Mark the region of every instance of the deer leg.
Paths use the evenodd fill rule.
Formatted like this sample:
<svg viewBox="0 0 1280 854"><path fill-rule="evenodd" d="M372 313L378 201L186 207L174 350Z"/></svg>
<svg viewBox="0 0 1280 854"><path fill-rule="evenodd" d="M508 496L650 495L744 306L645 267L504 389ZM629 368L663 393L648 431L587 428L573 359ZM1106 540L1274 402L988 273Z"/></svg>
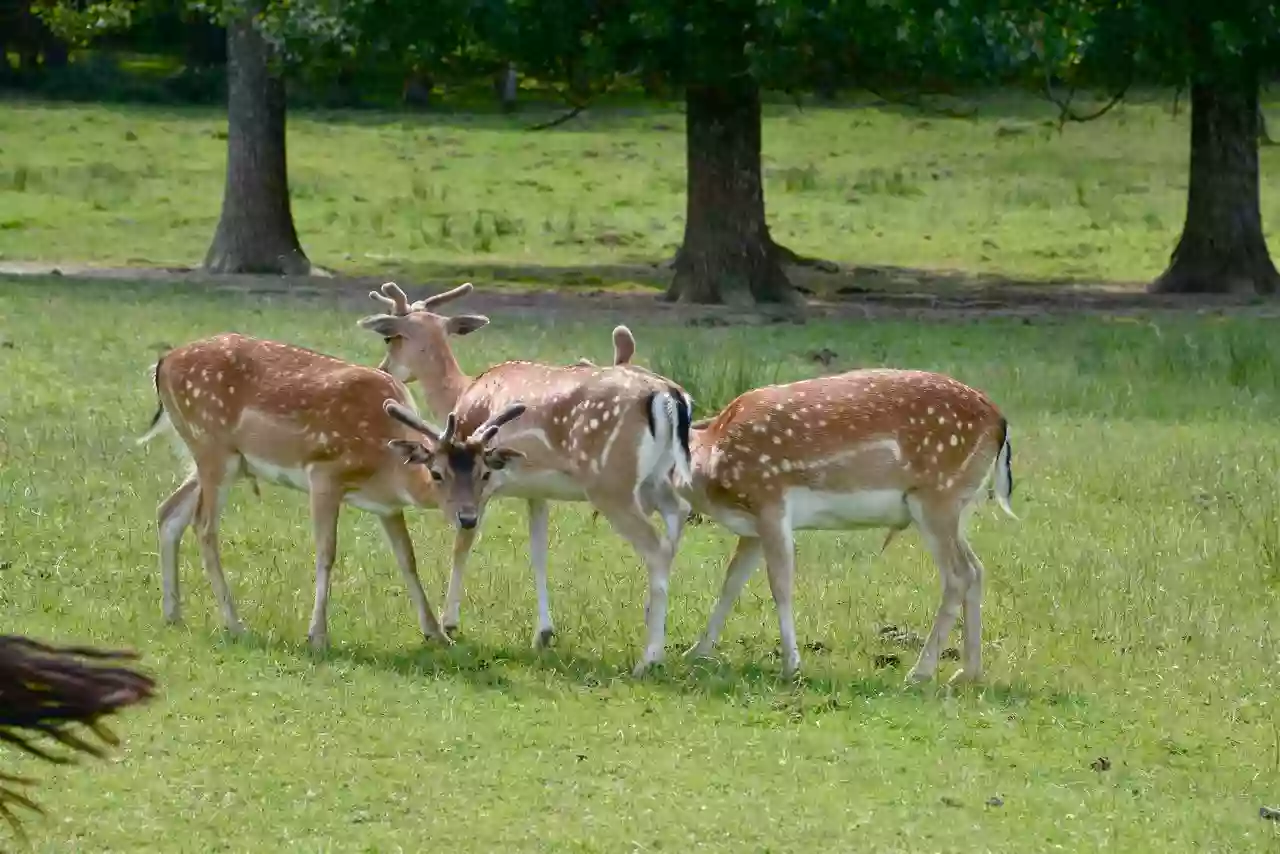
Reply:
<svg viewBox="0 0 1280 854"><path fill-rule="evenodd" d="M448 637L456 636L460 622L460 608L463 590L463 579L467 562L479 529L478 525L476 528L466 529L455 527L455 535L452 555L451 572L446 597L445 608L442 622L444 631Z"/></svg>
<svg viewBox="0 0 1280 854"><path fill-rule="evenodd" d="M332 483L313 469L310 475L309 489L316 559L316 581L314 606L308 633L308 641L314 650L321 651L327 646L327 610L331 587L331 570L336 556L338 523L343 493L340 486Z"/></svg>
<svg viewBox="0 0 1280 854"><path fill-rule="evenodd" d="M932 627L917 661L907 677L908 682L926 681L934 675L943 645L959 617L965 592L969 585L969 565L960 546L961 540L958 518L923 505L916 497L909 497L908 507L939 570L941 580L942 596Z"/></svg>
<svg viewBox="0 0 1280 854"><path fill-rule="evenodd" d="M169 623L181 623L181 609L178 558L180 543L185 531L193 522L200 498L200 484L194 471L158 508L159 553L162 589L162 611L164 620Z"/></svg>
<svg viewBox="0 0 1280 854"><path fill-rule="evenodd" d="M199 487L196 517L203 566L219 606L225 628L233 634L242 634L246 629L237 614L221 563L218 537L220 516L241 461L236 456L223 456L212 464L198 465L197 476Z"/></svg>
<svg viewBox="0 0 1280 854"><path fill-rule="evenodd" d="M385 534L395 556L415 611L421 632L426 639L438 639L446 643L452 643L438 621L423 588L417 571L415 553L403 513L399 512L379 518Z"/></svg>
<svg viewBox="0 0 1280 854"><path fill-rule="evenodd" d="M549 543L549 505L545 499L530 499L527 503L531 562L534 574L537 602L537 620L532 644L534 649L543 649L549 645L555 633L549 607L549 598L547 570Z"/></svg>
<svg viewBox="0 0 1280 854"><path fill-rule="evenodd" d="M628 540L644 560L648 571L649 587L645 611L646 617L646 646L642 657L633 670L633 676L643 675L652 665L661 661L664 654L668 585L673 555L668 542L654 529L636 497L632 496L630 502L623 502L588 492L588 499L624 538Z"/></svg>
<svg viewBox="0 0 1280 854"><path fill-rule="evenodd" d="M783 512L779 510L760 514L758 527L770 588L777 608L783 659L782 674L784 678L791 678L799 671L800 659L794 623L793 604L794 568L795 552L793 531Z"/></svg>
<svg viewBox="0 0 1280 854"><path fill-rule="evenodd" d="M952 676L951 680L977 681L982 675L982 646L981 637L982 627L981 604L984 586L984 566L965 538L960 540L960 545L969 569L968 584L964 592L962 629L963 635L963 667Z"/></svg>
<svg viewBox="0 0 1280 854"><path fill-rule="evenodd" d="M726 572L720 596L715 605L703 635L695 645L685 654L689 657L697 658L710 656L730 612L750 576L758 565L763 554L761 539L753 537L740 537Z"/></svg>
<svg viewBox="0 0 1280 854"><path fill-rule="evenodd" d="M675 555L691 509L689 503L679 496L669 482L664 480L655 485L653 496L654 502L664 522L671 551Z"/></svg>

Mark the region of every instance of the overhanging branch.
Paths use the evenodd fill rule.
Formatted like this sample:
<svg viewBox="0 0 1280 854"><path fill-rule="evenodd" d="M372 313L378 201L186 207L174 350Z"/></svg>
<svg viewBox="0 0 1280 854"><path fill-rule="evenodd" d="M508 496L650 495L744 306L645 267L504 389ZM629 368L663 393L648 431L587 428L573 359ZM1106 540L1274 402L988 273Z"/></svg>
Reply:
<svg viewBox="0 0 1280 854"><path fill-rule="evenodd" d="M1058 97L1054 94L1050 78L1050 73L1046 70L1044 82L1044 92L1047 98L1059 108L1058 130L1060 134L1068 121L1082 123L1092 121L1102 117L1123 100L1132 83L1132 73L1127 77L1123 85L1117 89L1108 102L1098 109L1090 113L1084 114L1075 113L1070 107L1078 89L1073 85L1070 89L1065 100Z"/></svg>
<svg viewBox="0 0 1280 854"><path fill-rule="evenodd" d="M537 131L551 129L571 121L579 115L587 108L588 104L585 103L573 106L570 110L549 121L536 124L525 128L528 131Z"/></svg>
<svg viewBox="0 0 1280 854"><path fill-rule="evenodd" d="M977 114L979 108L975 107L967 111L949 107L940 107L929 105L923 102L921 92L896 97L888 95L883 91L871 85L863 83L861 88L878 98L891 104L908 107L918 110L923 113L941 117L962 119L971 118Z"/></svg>
<svg viewBox="0 0 1280 854"><path fill-rule="evenodd" d="M568 111L551 120L526 127L525 131L537 131L555 128L572 120L578 116L588 108L592 99L609 93L613 88L614 80L610 80L599 93L590 93L583 101L576 98L569 92L556 88L552 90L570 107Z"/></svg>

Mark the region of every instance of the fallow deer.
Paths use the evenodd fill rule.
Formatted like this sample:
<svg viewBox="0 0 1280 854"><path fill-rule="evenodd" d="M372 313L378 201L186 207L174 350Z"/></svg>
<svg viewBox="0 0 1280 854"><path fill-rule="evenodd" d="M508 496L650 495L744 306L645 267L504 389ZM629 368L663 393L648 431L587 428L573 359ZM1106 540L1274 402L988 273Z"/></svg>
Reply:
<svg viewBox="0 0 1280 854"><path fill-rule="evenodd" d="M153 370L159 406L142 444L164 431L176 433L182 451L191 458L194 469L158 510L163 615L168 623L181 621L177 551L187 526L197 523L202 559L226 628L236 634L244 631L222 569L218 544L219 517L234 481L241 477L272 482L309 493L316 554L316 592L308 638L317 650L327 645L327 612L340 509L344 503L377 514L396 559L424 636L450 643L423 591L403 513L405 507L445 508L450 519L463 531L474 527L499 477L491 480L486 457L477 446L450 458L455 472L448 489L438 489L439 471L404 464L420 443L382 409L386 399L411 407L413 401L404 385L389 374L288 344L228 333L190 343L165 353ZM519 415L517 408L507 407L477 429L482 433Z"/></svg>
<svg viewBox="0 0 1280 854"><path fill-rule="evenodd" d="M646 647L634 673L639 674L663 657L668 576L689 508L674 487L689 479L688 434L692 401L676 383L630 363L635 341L623 326L614 332L615 365L606 368L584 363L557 367L525 361L509 361L493 366L474 379L462 373L447 341L448 334L466 334L487 324L485 316L442 316L429 310L472 291L469 283L412 304L394 282L369 295L387 305L392 312L365 317L358 324L382 336L389 347L380 367L405 382L417 378L433 413L452 411L464 431L487 420L491 412L518 398L528 409L518 422L498 432L501 445L524 453L520 465L495 492L495 497L525 498L528 503L531 554L538 604L534 646L544 647L554 635L547 592L548 501L589 501L641 555L649 574ZM471 544L459 541L442 622L448 632L458 625L465 558ZM648 517L656 509L663 516L666 534L655 531Z"/></svg>
<svg viewBox="0 0 1280 854"><path fill-rule="evenodd" d="M1015 519L1010 502L1013 487L1008 422L984 394L942 374L873 368L751 390L732 401L715 418L692 425L693 485L681 491L696 510L740 536L719 597L701 639L686 654L692 657L709 656L740 591L763 556L777 610L783 651L783 675L794 675L800 663L793 618L794 530L808 529L842 530L863 527L889 527L886 547L896 532L916 524L942 576L942 600L928 637L908 681L926 680L935 672L942 646L963 607L963 665L953 678L977 679L981 674L981 601L984 568L965 537L965 522L994 470L994 494L1002 510Z"/></svg>

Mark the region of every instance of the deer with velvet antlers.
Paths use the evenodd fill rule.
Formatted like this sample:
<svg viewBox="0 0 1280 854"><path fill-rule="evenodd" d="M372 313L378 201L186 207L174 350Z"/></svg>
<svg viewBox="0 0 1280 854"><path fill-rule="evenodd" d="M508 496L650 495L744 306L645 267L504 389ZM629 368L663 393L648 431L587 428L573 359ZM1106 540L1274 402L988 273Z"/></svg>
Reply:
<svg viewBox="0 0 1280 854"><path fill-rule="evenodd" d="M181 621L177 553L186 528L196 524L203 564L228 631L244 631L223 572L218 542L219 516L236 479L263 480L309 493L316 556L316 591L308 637L314 648L327 646L327 612L340 509L344 503L377 514L397 561L424 637L450 643L423 591L403 513L405 507L443 508L464 537L474 528L506 465L520 454L490 445L498 427L519 416L524 408L510 398L464 440L456 442L451 429L445 437L412 415L412 399L402 383L383 371L346 362L293 345L228 333L190 343L165 353L153 370L159 406L141 445L163 432L171 432L194 466L182 484L159 506L158 515L163 614L167 622ZM416 434L425 432L433 444L424 451ZM405 465L423 461L426 453L432 465Z"/></svg>
<svg viewBox="0 0 1280 854"><path fill-rule="evenodd" d="M692 401L676 383L630 363L635 341L624 326L614 330L615 365L600 367L583 360L572 366L553 366L525 361L508 361L491 367L474 379L462 372L447 341L449 334L466 334L489 323L485 316L442 316L429 310L472 291L469 283L411 304L399 286L389 282L369 295L387 306L390 312L360 319L360 325L384 337L388 349L380 367L403 381L418 380L432 413L453 412L459 430L472 430L516 398L527 407L522 419L499 430L495 442L524 454L519 465L494 492L495 497L523 498L528 502L531 560L534 570L538 611L533 645L544 647L554 634L549 608L546 573L549 501L589 501L639 553L648 569L647 636L643 655L634 671L638 674L662 658L669 573L689 508L675 490L690 477L688 439ZM460 538L442 623L448 632L458 625L466 553L472 544ZM655 530L648 518L655 509L663 516L665 531Z"/></svg>
<svg viewBox="0 0 1280 854"><path fill-rule="evenodd" d="M792 606L795 530L888 527L887 545L895 533L915 523L941 574L942 599L926 642L907 680L920 682L933 676L945 641L963 610L963 663L953 678L977 679L981 674L981 603L984 568L965 537L966 520L994 473L994 493L1000 507L1013 518L1011 453L1007 421L985 395L949 377L922 371L871 369L755 389L736 398L716 416L692 425L693 484L681 492L697 511L740 536L719 596L702 637L688 653L692 658L709 655L742 588L763 556L778 615L785 675L794 675L800 664Z"/></svg>

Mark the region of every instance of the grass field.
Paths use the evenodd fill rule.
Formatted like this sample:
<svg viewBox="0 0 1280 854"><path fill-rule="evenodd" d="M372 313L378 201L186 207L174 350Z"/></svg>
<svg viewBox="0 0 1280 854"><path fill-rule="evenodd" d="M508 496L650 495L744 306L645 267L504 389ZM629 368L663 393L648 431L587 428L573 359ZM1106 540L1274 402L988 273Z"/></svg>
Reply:
<svg viewBox="0 0 1280 854"><path fill-rule="evenodd" d="M951 118L898 109L769 106L764 131L767 204L776 237L800 252L845 262L993 272L1023 278L1146 281L1162 271L1180 228L1185 198L1187 147L1186 106L1174 118L1171 94L1139 99L1092 124L1053 129L1053 109L1043 101L1006 97L978 101L974 118ZM684 227L684 120L676 110L632 110L594 113L549 132L520 132L538 117L297 112L291 119L288 145L294 209L304 248L320 266L347 271L402 269L421 274L452 267L519 266L522 272L501 275L604 283L591 266L662 260L673 253ZM0 260L94 261L105 264L197 264L206 250L219 213L225 158L225 118L214 111L10 103L0 105ZM1280 198L1270 190L1276 151L1263 148L1263 222L1273 230L1280 221Z"/></svg>
<svg viewBox="0 0 1280 854"><path fill-rule="evenodd" d="M579 506L552 511L551 582L559 645L540 659L527 650L534 606L521 505L495 504L469 577L461 643L449 652L420 647L408 602L374 520L350 510L344 517L330 624L333 652L319 660L304 650L313 563L301 496L266 487L259 501L241 484L224 519L224 562L252 639L224 639L190 538L184 553L185 629L161 625L153 511L180 473L164 444L134 448L155 403L144 370L162 347L227 328L280 338L373 364L383 345L329 303L183 293L168 287L9 278L0 282L0 607L7 632L141 648L162 682L164 698L118 723L127 745L113 763L59 770L4 754L4 768L35 774L51 818L31 824L36 851L771 851L1276 851L1280 826L1258 817L1280 788L1275 595L1280 587L1280 535L1273 478L1280 432L1280 341L1266 320L1186 318L1126 324L1096 320L783 326L743 329L636 328L642 362L671 371L707 402L731 393L722 376L757 382L815 374L805 352L828 345L842 355L832 368L882 364L941 369L989 391L1012 420L1019 524L986 509L975 519L973 543L988 567L984 688L900 687L914 653L880 634L886 624L924 634L937 602L937 577L913 532L877 556L882 532L800 535L797 603L806 679L792 687L777 680L777 627L764 579L755 577L729 622L718 662L691 666L676 655L701 629L718 589L731 539L708 524L691 528L673 580L668 666L640 683L625 675L641 643L643 571L623 542ZM457 344L471 371L505 357L608 359L608 325L496 317L493 325ZM411 518L427 589L438 608L443 598L449 537L436 514ZM87 252L111 230L60 226L72 244L41 238L48 251ZM137 247L159 233L158 212L140 203ZM181 253L201 230L186 225L152 251ZM899 654L903 667L877 668L876 656Z"/></svg>
<svg viewBox="0 0 1280 854"><path fill-rule="evenodd" d="M966 323L883 321L709 329L635 323L640 361L683 382L706 408L749 386L870 364L943 370L990 393L1012 421L1018 523L984 509L971 536L988 569L983 687L900 686L938 602L936 573L913 532L878 554L883 532L800 535L796 602L805 678L779 681L775 613L763 577L754 578L729 621L716 662L691 664L678 657L706 623L733 541L709 523L689 529L672 583L668 665L643 682L626 676L642 642L644 572L626 544L580 505L552 510L551 593L558 645L540 657L527 649L535 611L522 504L495 504L468 576L461 643L449 651L423 648L392 558L373 519L348 509L342 523L326 657L304 648L314 580L305 500L279 488L238 486L223 522L223 561L251 638L224 637L190 536L182 554L186 628L162 626L153 511L182 471L163 443L133 447L155 407L146 369L167 346L228 329L286 340L373 365L383 347L336 300L192 290L158 283L0 278L0 630L143 650L165 693L117 724L126 746L111 762L60 770L5 752L0 770L33 774L51 818L30 824L37 852L796 851L1277 851L1280 827L1257 812L1280 799L1276 600L1280 587L1280 343L1271 320L1246 316L968 318ZM1020 279L1147 280L1162 269L1181 222L1186 180L1186 116L1170 117L1170 99L1147 99L1057 136L1045 105L1009 97L984 100L975 119L951 119L895 110L769 107L765 130L768 207L776 237L798 251L844 262L996 273ZM683 228L683 127L675 110L604 112L539 135L518 132L533 117L295 113L289 139L295 217L307 253L324 268L419 278L627 284L625 270L671 256ZM222 192L225 119L209 111L0 102L0 259L138 266L197 263L212 236ZM609 359L609 323L575 314L493 312L494 324L456 344L471 372L503 358ZM411 517L424 582L436 607L442 606L451 536L435 513ZM1280 223L1280 200L1265 182L1277 154L1262 148L1264 224ZM840 355L826 368L808 357L825 346Z"/></svg>

